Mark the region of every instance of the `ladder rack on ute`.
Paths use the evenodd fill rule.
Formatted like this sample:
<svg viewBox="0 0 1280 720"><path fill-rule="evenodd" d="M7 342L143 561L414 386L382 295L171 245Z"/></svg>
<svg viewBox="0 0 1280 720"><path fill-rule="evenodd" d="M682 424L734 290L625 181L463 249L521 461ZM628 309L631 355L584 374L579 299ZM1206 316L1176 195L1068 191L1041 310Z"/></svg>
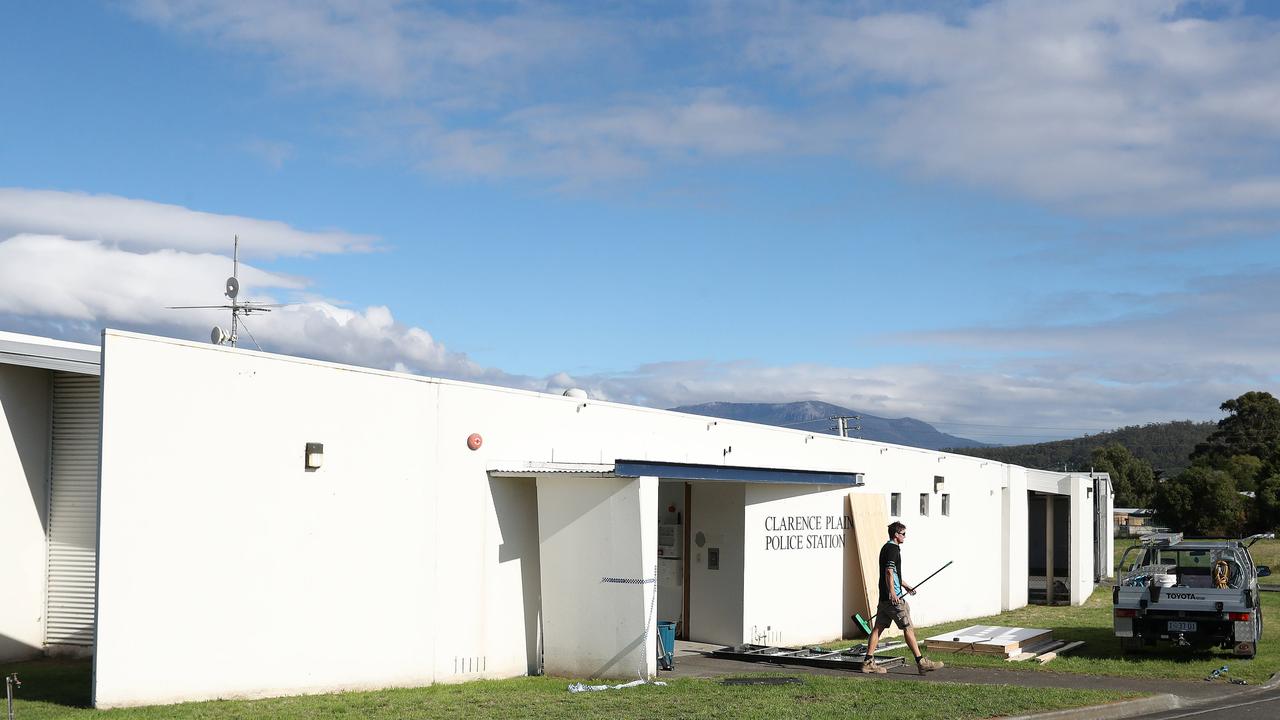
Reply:
<svg viewBox="0 0 1280 720"><path fill-rule="evenodd" d="M1275 539L1275 533L1259 533L1261 534L1256 534L1242 540L1244 547L1248 548L1261 539Z"/></svg>
<svg viewBox="0 0 1280 720"><path fill-rule="evenodd" d="M1152 533L1147 535L1142 538L1140 544L1146 546L1165 547L1179 543L1183 540L1183 533L1178 532L1174 533Z"/></svg>

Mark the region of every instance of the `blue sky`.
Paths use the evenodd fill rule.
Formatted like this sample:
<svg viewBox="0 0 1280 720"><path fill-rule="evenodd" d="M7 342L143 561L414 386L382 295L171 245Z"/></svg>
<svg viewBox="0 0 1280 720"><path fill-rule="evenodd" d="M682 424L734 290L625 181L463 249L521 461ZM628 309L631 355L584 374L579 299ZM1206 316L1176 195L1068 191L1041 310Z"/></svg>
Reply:
<svg viewBox="0 0 1280 720"><path fill-rule="evenodd" d="M167 304L219 304L233 236L240 235L245 297L294 304L248 322L263 350L555 392L578 385L598 397L663 407L709 401L825 400L882 416L915 416L963 437L1018 443L1169 419L1216 419L1219 402L1249 389L1275 390L1280 346L1280 26L1267 4L1150 2L618 3L143 0L104 4L10 3L0 14L0 329L92 342L104 325L201 340L222 314L165 310Z"/></svg>

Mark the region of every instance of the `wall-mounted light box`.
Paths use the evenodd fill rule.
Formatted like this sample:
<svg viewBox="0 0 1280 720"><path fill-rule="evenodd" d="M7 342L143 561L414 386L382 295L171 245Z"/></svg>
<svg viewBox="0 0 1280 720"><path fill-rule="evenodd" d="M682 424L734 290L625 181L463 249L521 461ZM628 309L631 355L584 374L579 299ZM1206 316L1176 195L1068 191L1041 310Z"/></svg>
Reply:
<svg viewBox="0 0 1280 720"><path fill-rule="evenodd" d="M318 443L309 442L305 444L304 459L304 466L306 470L311 471L319 469L323 464L324 452L323 443Z"/></svg>

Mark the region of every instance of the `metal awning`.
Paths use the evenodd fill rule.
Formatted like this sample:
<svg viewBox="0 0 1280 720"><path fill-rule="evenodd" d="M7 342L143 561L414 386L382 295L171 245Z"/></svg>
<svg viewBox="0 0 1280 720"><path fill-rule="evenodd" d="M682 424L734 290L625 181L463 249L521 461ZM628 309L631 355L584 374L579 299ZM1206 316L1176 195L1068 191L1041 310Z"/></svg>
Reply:
<svg viewBox="0 0 1280 720"><path fill-rule="evenodd" d="M100 375L100 351L97 346L62 341L8 332L0 332L0 364L19 365L89 375Z"/></svg>
<svg viewBox="0 0 1280 720"><path fill-rule="evenodd" d="M489 475L496 477L527 477L537 475L562 474L570 474L587 477L618 477L614 472L614 463L571 463L520 461L499 462L488 468Z"/></svg>
<svg viewBox="0 0 1280 720"><path fill-rule="evenodd" d="M525 476L551 474L572 474L580 476L609 477L656 477L669 480L826 485L863 486L863 473L850 472L676 463L641 460L620 460L609 463L504 462L490 467L489 474L495 476Z"/></svg>

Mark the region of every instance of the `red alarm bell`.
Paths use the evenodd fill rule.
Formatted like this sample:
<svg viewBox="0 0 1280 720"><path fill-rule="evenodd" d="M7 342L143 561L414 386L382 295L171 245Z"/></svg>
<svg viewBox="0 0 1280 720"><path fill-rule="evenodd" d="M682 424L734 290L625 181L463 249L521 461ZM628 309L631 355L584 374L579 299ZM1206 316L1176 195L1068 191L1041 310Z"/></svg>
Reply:
<svg viewBox="0 0 1280 720"><path fill-rule="evenodd" d="M467 439L467 445L472 451L477 450L483 445L483 439L479 433L471 433Z"/></svg>

